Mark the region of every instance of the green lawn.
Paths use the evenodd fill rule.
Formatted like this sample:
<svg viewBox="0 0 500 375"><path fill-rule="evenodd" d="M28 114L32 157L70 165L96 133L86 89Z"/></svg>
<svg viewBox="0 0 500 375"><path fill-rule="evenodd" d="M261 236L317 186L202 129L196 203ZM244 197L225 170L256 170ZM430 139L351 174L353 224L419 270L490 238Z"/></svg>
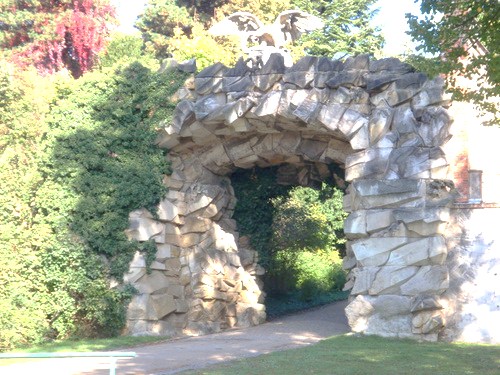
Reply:
<svg viewBox="0 0 500 375"><path fill-rule="evenodd" d="M269 375L280 374L292 375L298 374L359 375L402 375L406 374L413 375L427 374L431 375L446 374L454 375L471 374L483 375L487 374L496 375L500 374L500 345L487 345L432 343L420 343L409 340L386 339L372 336L361 337L352 335L344 335L330 338L319 343L305 348L284 351L236 361L226 365L220 365L192 372L184 372L183 374L195 374L246 375L265 374Z"/></svg>

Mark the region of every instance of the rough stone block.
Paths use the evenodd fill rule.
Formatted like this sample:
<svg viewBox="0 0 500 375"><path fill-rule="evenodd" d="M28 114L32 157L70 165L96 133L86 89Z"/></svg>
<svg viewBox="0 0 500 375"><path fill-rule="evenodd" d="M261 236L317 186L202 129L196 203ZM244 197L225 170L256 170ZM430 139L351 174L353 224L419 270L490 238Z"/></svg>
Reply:
<svg viewBox="0 0 500 375"><path fill-rule="evenodd" d="M162 261L168 258L174 257L178 257L180 254L180 249L170 244L158 244L157 247L156 259L159 261Z"/></svg>
<svg viewBox="0 0 500 375"><path fill-rule="evenodd" d="M350 143L353 150L363 150L369 147L370 143L369 136L368 123L364 121L363 125L359 129L352 137L350 140Z"/></svg>
<svg viewBox="0 0 500 375"><path fill-rule="evenodd" d="M155 292L170 285L170 279L164 275L165 274L161 271L152 270L150 274L146 274L136 281L133 285L139 292L139 293L150 294Z"/></svg>
<svg viewBox="0 0 500 375"><path fill-rule="evenodd" d="M347 107L343 105L337 104L331 104L329 105L322 106L318 113L318 115L316 119L319 123L323 125L328 129L332 131L336 131L339 127L340 122L343 116L347 109Z"/></svg>
<svg viewBox="0 0 500 375"><path fill-rule="evenodd" d="M279 57L275 58L275 57L269 59L260 71L257 72L251 77L254 85L260 90L264 92L267 91L277 82L282 78L285 68L283 60L278 58L283 56L275 54L271 56L279 56Z"/></svg>
<svg viewBox="0 0 500 375"><path fill-rule="evenodd" d="M174 302L176 307L175 312L178 313L187 313L189 310L189 306L186 300L182 299L175 299Z"/></svg>
<svg viewBox="0 0 500 375"><path fill-rule="evenodd" d="M177 104L172 121L171 131L166 130L170 135L175 134L180 134L181 129L192 124L195 120L195 116L194 109L195 107L193 102L189 100L183 100Z"/></svg>
<svg viewBox="0 0 500 375"><path fill-rule="evenodd" d="M411 312L416 312L434 310L439 310L443 308L437 297L432 295L422 294L424 295L419 295L413 298L412 301Z"/></svg>
<svg viewBox="0 0 500 375"><path fill-rule="evenodd" d="M188 233L190 234L178 235L173 234L171 235L166 235L165 238L166 243L172 244L172 245L185 248L194 246L194 245L198 244L201 240L201 236L197 233Z"/></svg>
<svg viewBox="0 0 500 375"><path fill-rule="evenodd" d="M396 220L404 222L408 229L421 236L430 236L436 234L444 234L446 229L446 225L449 220L450 214L449 208L445 207L430 207L423 209L400 209L394 210L394 216Z"/></svg>
<svg viewBox="0 0 500 375"><path fill-rule="evenodd" d="M441 314L434 312L429 311L419 312L420 313L415 314L412 320L412 332L416 334L423 334L436 333L440 331L444 326L444 322Z"/></svg>
<svg viewBox="0 0 500 375"><path fill-rule="evenodd" d="M261 324L266 320L265 306L261 304L255 304L251 305L242 303L238 303L236 306L237 314L237 327L247 327Z"/></svg>
<svg viewBox="0 0 500 375"><path fill-rule="evenodd" d="M373 237L371 238L363 239L352 242L352 248L357 260L361 266L370 267L377 266L381 266L386 264L392 251L402 246L408 242L408 238L402 237Z"/></svg>
<svg viewBox="0 0 500 375"><path fill-rule="evenodd" d="M250 110L255 116L260 117L270 115L274 115L278 110L280 103L282 92L280 91L271 91L264 95L261 99L260 103L255 107Z"/></svg>
<svg viewBox="0 0 500 375"><path fill-rule="evenodd" d="M387 85L397 80L400 75L392 72L388 73L384 72L382 73L373 73L365 75L366 87L367 91L371 92L375 92L381 90Z"/></svg>
<svg viewBox="0 0 500 375"><path fill-rule="evenodd" d="M128 306L127 311L127 320L142 320L147 319L149 305L149 294L139 294L133 296Z"/></svg>
<svg viewBox="0 0 500 375"><path fill-rule="evenodd" d="M344 63L343 69L348 70L365 70L369 68L370 55L366 54L361 54L356 56L347 58Z"/></svg>
<svg viewBox="0 0 500 375"><path fill-rule="evenodd" d="M369 63L369 68L370 72L382 72L384 71L402 74L408 73L414 71L414 68L410 65L406 63L401 62L398 58L385 58L383 59L371 59Z"/></svg>
<svg viewBox="0 0 500 375"><path fill-rule="evenodd" d="M223 107L226 103L226 95L221 93L217 94L213 94L203 97L197 101L194 105L194 112L197 120L202 120L211 115L214 111L218 110Z"/></svg>
<svg viewBox="0 0 500 375"><path fill-rule="evenodd" d="M443 264L446 259L447 253L447 249L445 241L443 237L437 236L439 237L428 237L412 241L392 251L386 265L406 265L410 266L415 265L415 266Z"/></svg>
<svg viewBox="0 0 500 375"><path fill-rule="evenodd" d="M306 123L310 123L315 119L321 108L321 105L316 98L307 98L293 111L293 115L299 118Z"/></svg>
<svg viewBox="0 0 500 375"><path fill-rule="evenodd" d="M345 219L344 224L344 233L348 239L354 239L361 238L369 236L366 229L366 211L361 210L349 214L349 216Z"/></svg>
<svg viewBox="0 0 500 375"><path fill-rule="evenodd" d="M451 123L450 117L445 109L440 107L431 107L422 111L421 118L421 124L418 129L418 133L427 147L439 147L444 145L451 137L449 130Z"/></svg>
<svg viewBox="0 0 500 375"><path fill-rule="evenodd" d="M392 121L393 115L393 110L388 107L384 108L378 108L374 109L370 117L368 125L369 133L370 144L375 145L380 140L389 132Z"/></svg>
<svg viewBox="0 0 500 375"><path fill-rule="evenodd" d="M381 296L377 297L363 296L358 296L346 307L346 314L350 326L353 331L366 334L373 334L388 337L413 337L411 330L411 326L412 315L407 311L408 302L403 297L397 296Z"/></svg>
<svg viewBox="0 0 500 375"><path fill-rule="evenodd" d="M333 88L337 88L341 86L350 87L361 86L363 83L362 75L362 71L353 70L347 71L344 70L335 75L331 78L325 83L327 87Z"/></svg>
<svg viewBox="0 0 500 375"><path fill-rule="evenodd" d="M205 95L213 93L217 93L221 91L222 83L222 78L218 77L199 77L199 74L195 79L194 83L195 89L196 94L201 95Z"/></svg>
<svg viewBox="0 0 500 375"><path fill-rule="evenodd" d="M417 273L410 279L402 285L400 289L402 295L408 295L413 296L421 294L425 294L438 295L443 293L449 286L449 279L448 270L445 265L430 265L426 266L420 267Z"/></svg>
<svg viewBox="0 0 500 375"><path fill-rule="evenodd" d="M157 210L159 220L168 221L172 221L178 216L179 212L179 211L176 205L175 205L167 199L163 199L160 203L158 207L158 212Z"/></svg>
<svg viewBox="0 0 500 375"><path fill-rule="evenodd" d="M353 279L353 286L351 290L351 295L363 294L367 294L372 284L379 269L378 267L362 267L364 268L356 267L351 272L351 276Z"/></svg>
<svg viewBox="0 0 500 375"><path fill-rule="evenodd" d="M222 83L221 90L224 92L242 92L251 91L254 86L253 80L248 76L226 76L222 78Z"/></svg>
<svg viewBox="0 0 500 375"><path fill-rule="evenodd" d="M123 279L124 283L130 283L130 284L134 283L146 274L146 268L144 267L142 268L131 268L128 272L124 274Z"/></svg>
<svg viewBox="0 0 500 375"><path fill-rule="evenodd" d="M129 228L125 232L129 239L133 239L139 241L147 241L153 238L162 234L164 230L164 224L155 220L147 218L141 217L131 217L129 220Z"/></svg>
<svg viewBox="0 0 500 375"><path fill-rule="evenodd" d="M350 186L350 201L352 210L376 208L423 207L426 187L425 182L418 180L407 180L355 180Z"/></svg>
<svg viewBox="0 0 500 375"><path fill-rule="evenodd" d="M152 270L156 270L165 271L166 269L165 264L157 261L153 261L150 266L150 267Z"/></svg>
<svg viewBox="0 0 500 375"><path fill-rule="evenodd" d="M343 114L339 124L338 128L341 132L347 139L351 139L358 130L362 127L368 127L368 119L360 113L349 108L348 108Z"/></svg>
<svg viewBox="0 0 500 375"><path fill-rule="evenodd" d="M197 233L205 233L210 229L212 221L211 220L193 215L189 215L185 220L184 225L180 229L180 234Z"/></svg>
<svg viewBox="0 0 500 375"><path fill-rule="evenodd" d="M416 91L421 89L424 84L427 80L427 76L423 73L419 72L413 73L407 73L402 75L396 82L396 88L399 89L412 90Z"/></svg>
<svg viewBox="0 0 500 375"><path fill-rule="evenodd" d="M420 267L394 266L386 266L384 267L380 267L377 272L374 280L368 291L370 295L393 294L403 294L410 295L407 293L402 293L401 287L416 275ZM407 288L408 291L411 288Z"/></svg>
<svg viewBox="0 0 500 375"><path fill-rule="evenodd" d="M311 83L314 79L315 68L314 68L318 60L318 57L310 56L304 56L296 63L293 66L286 70L283 76L283 82L288 83L295 85L300 88L306 88L310 87Z"/></svg>
<svg viewBox="0 0 500 375"><path fill-rule="evenodd" d="M321 155L323 154L327 146L326 142L319 141L313 140L305 139L299 144L298 151L307 159L312 161L319 160Z"/></svg>
<svg viewBox="0 0 500 375"><path fill-rule="evenodd" d="M376 232L388 227L394 222L393 210L383 210L381 211L367 211L366 218L366 230L370 233Z"/></svg>
<svg viewBox="0 0 500 375"><path fill-rule="evenodd" d="M147 319L152 320L159 320L176 310L176 305L173 296L166 294L161 294L157 295L151 295L150 298L151 309L148 309L149 315L148 313Z"/></svg>

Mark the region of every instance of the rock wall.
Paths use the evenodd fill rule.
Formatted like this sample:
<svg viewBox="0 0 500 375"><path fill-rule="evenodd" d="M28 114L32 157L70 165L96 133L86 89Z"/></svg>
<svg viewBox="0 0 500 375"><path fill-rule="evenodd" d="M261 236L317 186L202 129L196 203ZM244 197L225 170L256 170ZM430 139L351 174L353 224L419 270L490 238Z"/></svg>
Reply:
<svg viewBox="0 0 500 375"><path fill-rule="evenodd" d="M397 59L374 60L364 55L342 61L306 56L290 68L285 68L282 56L273 55L264 66L251 70L242 59L231 69L218 63L202 71L177 93L178 103L173 121L162 124L157 144L168 149L174 172L164 180L170 191L160 205L158 220L144 210L131 213L128 235L140 241L154 239L158 245L158 253L150 274L146 272L144 259L138 253L125 279L140 290L128 308L128 328L131 333L198 334L261 323L265 319L264 298L258 276L264 272L259 266L256 254L248 245L248 239L239 237L236 224L232 218L235 200L228 176L237 168L280 166L281 175L294 174L298 183L305 185L329 176L327 165L334 163L345 169L349 183L344 207L351 213L344 224L349 248L343 265L349 272L350 303L346 311L352 329L357 332L435 340L444 327L442 295L449 287L449 274L445 263L448 252L443 232L449 217L449 206L453 198L453 185L446 179L447 163L441 147L449 138L450 119L444 106L448 105L440 81L430 80Z"/></svg>

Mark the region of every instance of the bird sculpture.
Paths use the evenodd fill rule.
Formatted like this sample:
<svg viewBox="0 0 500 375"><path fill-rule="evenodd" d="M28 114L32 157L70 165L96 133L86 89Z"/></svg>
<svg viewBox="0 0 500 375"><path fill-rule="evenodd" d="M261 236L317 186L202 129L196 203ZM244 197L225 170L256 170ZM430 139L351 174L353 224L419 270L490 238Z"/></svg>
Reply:
<svg viewBox="0 0 500 375"><path fill-rule="evenodd" d="M286 49L287 44L296 40L304 33L312 31L323 27L323 21L317 17L306 12L298 10L288 10L279 14L275 21L271 24L263 24L254 14L247 12L237 12L230 15L214 25L209 29L209 33L215 36L224 36L235 35L239 37L242 51L247 54L253 59L260 59L266 61L272 53L279 53L285 57L285 62L291 62L291 57L289 53Z"/></svg>

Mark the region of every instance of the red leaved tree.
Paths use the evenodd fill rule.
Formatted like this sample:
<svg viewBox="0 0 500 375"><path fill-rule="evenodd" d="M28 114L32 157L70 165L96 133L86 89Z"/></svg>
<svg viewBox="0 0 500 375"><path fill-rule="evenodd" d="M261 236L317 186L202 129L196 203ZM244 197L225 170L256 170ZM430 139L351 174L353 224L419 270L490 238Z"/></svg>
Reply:
<svg viewBox="0 0 500 375"><path fill-rule="evenodd" d="M15 0L17 1L0 2L0 49L17 65L22 68L34 65L41 74L50 74L66 67L76 79L91 68L99 51L103 49L110 30L110 26L115 23L115 10L108 0Z"/></svg>

